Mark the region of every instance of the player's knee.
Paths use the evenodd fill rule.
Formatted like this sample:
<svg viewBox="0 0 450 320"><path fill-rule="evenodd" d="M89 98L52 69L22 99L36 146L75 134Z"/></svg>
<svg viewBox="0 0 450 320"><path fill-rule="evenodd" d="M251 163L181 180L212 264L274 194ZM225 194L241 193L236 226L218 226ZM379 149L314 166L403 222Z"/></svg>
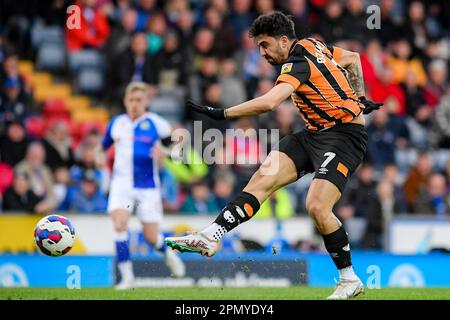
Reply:
<svg viewBox="0 0 450 320"><path fill-rule="evenodd" d="M113 220L114 230L117 232L124 232L128 230L128 225L127 220L123 219L115 219Z"/></svg>
<svg viewBox="0 0 450 320"><path fill-rule="evenodd" d="M154 246L155 245L157 244L157 235L149 234L144 234L144 237L146 241L150 244Z"/></svg>
<svg viewBox="0 0 450 320"><path fill-rule="evenodd" d="M276 182L274 176L266 175L262 174L260 169L255 174L252 180L253 184L264 191L269 192L273 191L276 187Z"/></svg>
<svg viewBox="0 0 450 320"><path fill-rule="evenodd" d="M320 199L313 197L315 198L308 198L306 202L306 208L309 215L315 220L320 220L321 217L326 215L327 213L327 206Z"/></svg>

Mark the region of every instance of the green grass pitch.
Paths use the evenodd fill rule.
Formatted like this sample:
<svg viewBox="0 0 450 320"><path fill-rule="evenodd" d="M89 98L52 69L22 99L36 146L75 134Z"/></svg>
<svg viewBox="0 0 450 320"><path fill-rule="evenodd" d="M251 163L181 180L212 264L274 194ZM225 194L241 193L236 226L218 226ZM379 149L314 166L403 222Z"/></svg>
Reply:
<svg viewBox="0 0 450 320"><path fill-rule="evenodd" d="M84 288L71 290L63 288L0 288L0 300L29 300L33 299L46 300L117 300L317 300L324 299L333 292L333 288L313 288L301 286L294 286L286 288L268 288L264 287L240 288L208 288L198 287L176 288L139 288L123 291L117 291L112 288ZM366 289L364 295L354 298L358 300L450 300L450 288L384 288L382 289Z"/></svg>

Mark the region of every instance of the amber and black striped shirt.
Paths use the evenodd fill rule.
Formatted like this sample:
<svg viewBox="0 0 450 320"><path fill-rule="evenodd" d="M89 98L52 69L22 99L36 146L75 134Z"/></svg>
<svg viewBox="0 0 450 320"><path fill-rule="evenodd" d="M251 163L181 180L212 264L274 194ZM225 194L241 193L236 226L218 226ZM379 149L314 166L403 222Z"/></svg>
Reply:
<svg viewBox="0 0 450 320"><path fill-rule="evenodd" d="M282 65L280 74L275 83L285 82L291 84L295 90L291 97L298 109L307 126L307 129L313 131L320 131L340 123L346 123L351 122L354 118L360 114L364 106L360 105L358 97L352 88L345 71L337 62L342 54L342 49L335 47L329 47L322 42L311 38L304 38L293 44L287 62Z"/></svg>

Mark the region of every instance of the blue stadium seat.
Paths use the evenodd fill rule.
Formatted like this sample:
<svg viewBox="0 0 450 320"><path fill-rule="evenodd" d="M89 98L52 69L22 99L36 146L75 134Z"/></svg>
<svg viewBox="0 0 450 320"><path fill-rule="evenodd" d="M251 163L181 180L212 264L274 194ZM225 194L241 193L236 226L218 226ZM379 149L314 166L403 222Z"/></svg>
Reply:
<svg viewBox="0 0 450 320"><path fill-rule="evenodd" d="M104 73L101 68L91 67L83 67L76 72L75 79L75 85L79 93L88 94L97 94L101 92L104 88L105 81L104 77Z"/></svg>
<svg viewBox="0 0 450 320"><path fill-rule="evenodd" d="M167 95L160 95L162 96L157 96L152 99L150 106L150 111L158 114L165 118L171 122L181 122L184 116L184 110L182 107L182 102L175 97Z"/></svg>
<svg viewBox="0 0 450 320"><path fill-rule="evenodd" d="M44 43L50 43L64 45L65 42L64 37L64 33L62 28L58 26L38 26L31 29L31 40L33 48L37 48Z"/></svg>
<svg viewBox="0 0 450 320"><path fill-rule="evenodd" d="M69 55L69 67L71 72L76 73L83 68L104 68L104 60L102 55L98 52L94 50L80 50L82 51L72 52Z"/></svg>
<svg viewBox="0 0 450 320"><path fill-rule="evenodd" d="M66 53L65 46L60 44L52 43L44 43L39 46L37 57L37 68L41 70L54 71L60 71L64 69L66 64Z"/></svg>

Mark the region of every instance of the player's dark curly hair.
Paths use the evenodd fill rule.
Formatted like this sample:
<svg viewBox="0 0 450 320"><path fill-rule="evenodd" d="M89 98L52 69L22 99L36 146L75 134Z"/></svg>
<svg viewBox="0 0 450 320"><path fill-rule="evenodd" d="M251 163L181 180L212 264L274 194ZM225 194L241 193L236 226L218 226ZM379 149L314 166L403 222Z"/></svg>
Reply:
<svg viewBox="0 0 450 320"><path fill-rule="evenodd" d="M278 11L276 11L270 14L259 16L253 23L249 31L250 37L254 38L260 35L265 34L269 36L275 37L279 37L284 35L291 39L296 39L296 36L294 26L294 22L286 15Z"/></svg>

